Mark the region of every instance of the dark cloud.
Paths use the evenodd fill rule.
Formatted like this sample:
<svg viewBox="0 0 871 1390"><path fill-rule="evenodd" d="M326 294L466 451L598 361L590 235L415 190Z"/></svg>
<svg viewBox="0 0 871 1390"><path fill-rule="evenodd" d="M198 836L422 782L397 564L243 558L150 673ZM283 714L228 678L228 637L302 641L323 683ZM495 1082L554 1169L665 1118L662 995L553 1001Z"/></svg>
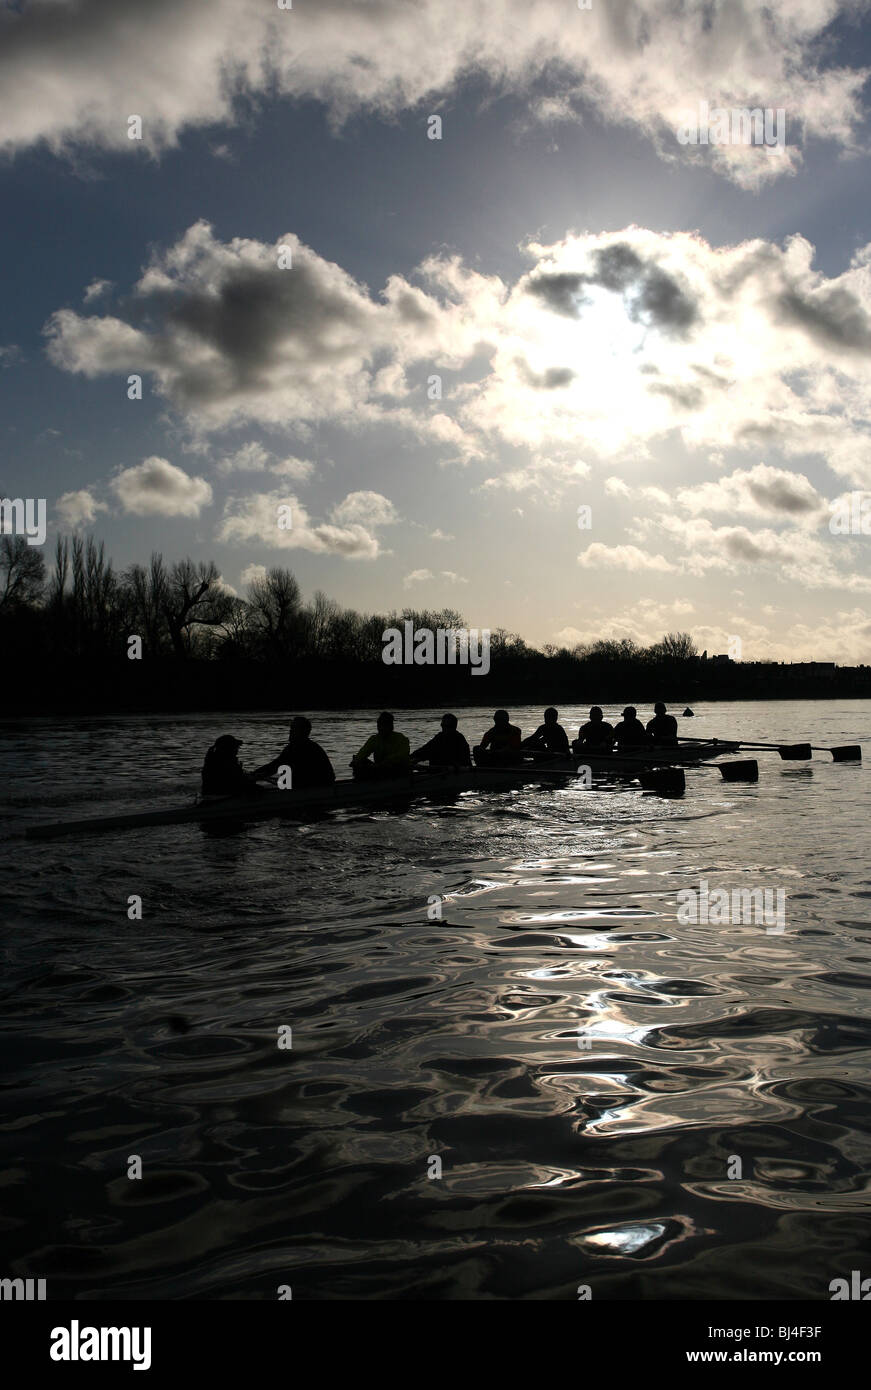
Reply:
<svg viewBox="0 0 871 1390"><path fill-rule="evenodd" d="M742 561L753 562L772 558L768 553L763 545L758 544L745 532L736 531L724 536L723 548L732 558Z"/></svg>
<svg viewBox="0 0 871 1390"><path fill-rule="evenodd" d="M518 368L526 384L534 389L551 390L563 388L569 385L577 375L575 371L567 367L551 367L540 373L534 372L525 359L517 359Z"/></svg>
<svg viewBox="0 0 871 1390"><path fill-rule="evenodd" d="M688 287L675 276L650 261L645 261L628 243L615 243L594 252L592 273L571 272L534 274L527 283L527 290L541 299L555 312L571 317L580 317L585 302L584 287L594 285L624 296L629 318L669 334L683 336L698 317L698 309Z"/></svg>
<svg viewBox="0 0 871 1390"><path fill-rule="evenodd" d="M652 393L664 396L683 409L688 410L700 410L704 404L705 398L700 388L692 385L678 385L662 383L654 383L647 388Z"/></svg>
<svg viewBox="0 0 871 1390"><path fill-rule="evenodd" d="M543 273L530 279L527 285L527 291L540 299L553 311L569 317L578 317L578 304L583 302L583 286L587 281L587 277L579 273Z"/></svg>
<svg viewBox="0 0 871 1390"><path fill-rule="evenodd" d="M805 295L793 287L780 295L778 305L782 319L803 329L821 345L863 353L871 350L871 319L855 295L843 288L837 287L811 295Z"/></svg>
<svg viewBox="0 0 871 1390"><path fill-rule="evenodd" d="M819 499L814 495L808 493L806 482L802 477L801 482L782 475L764 481L751 477L747 480L747 491L756 503L761 507L791 515L796 515L814 512L819 509Z"/></svg>

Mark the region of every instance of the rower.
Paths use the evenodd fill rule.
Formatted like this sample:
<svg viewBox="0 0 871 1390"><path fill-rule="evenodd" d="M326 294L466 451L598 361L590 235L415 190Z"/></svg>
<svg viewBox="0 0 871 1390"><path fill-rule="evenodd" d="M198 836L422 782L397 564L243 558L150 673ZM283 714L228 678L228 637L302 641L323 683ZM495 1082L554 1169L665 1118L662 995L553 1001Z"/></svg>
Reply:
<svg viewBox="0 0 871 1390"><path fill-rule="evenodd" d="M655 716L647 723L646 731L658 747L677 747L677 721L675 717L667 713L667 707L661 700L654 705Z"/></svg>
<svg viewBox="0 0 871 1390"><path fill-rule="evenodd" d="M377 733L369 738L354 757L350 765L355 779L359 780L408 776L412 771L409 739L404 735L394 731L394 714L382 711L377 720Z"/></svg>
<svg viewBox="0 0 871 1390"><path fill-rule="evenodd" d="M609 722L605 721L601 707L595 706L589 710L589 722L580 728L578 735L572 746L575 752L590 751L594 750L608 754L612 750L614 739L614 728Z"/></svg>
<svg viewBox="0 0 871 1390"><path fill-rule="evenodd" d="M559 714L555 708L551 707L544 711L544 723L538 727L534 733L522 741L521 747L536 750L545 750L551 753L569 756L569 742L565 731L558 722Z"/></svg>
<svg viewBox="0 0 871 1390"><path fill-rule="evenodd" d="M453 713L446 713L440 721L441 732L411 754L413 762L427 761L431 769L439 766L450 767L467 767L471 765L471 756L467 740L458 730L458 719Z"/></svg>
<svg viewBox="0 0 871 1390"><path fill-rule="evenodd" d="M237 757L237 751L243 745L241 741L229 735L223 735L218 738L206 753L202 769L202 795L207 796L223 796L244 795L254 790L251 777L245 773L241 764Z"/></svg>
<svg viewBox="0 0 871 1390"><path fill-rule="evenodd" d="M494 714L492 728L486 731L479 745L474 750L476 763L484 763L509 760L521 751L521 729L510 724L508 712L504 710L497 710Z"/></svg>
<svg viewBox="0 0 871 1390"><path fill-rule="evenodd" d="M622 721L616 727L614 731L614 738L619 750L642 747L650 743L644 726L638 718L635 707L627 707L623 712Z"/></svg>
<svg viewBox="0 0 871 1390"><path fill-rule="evenodd" d="M290 726L288 741L279 755L271 761L256 769L251 775L254 780L263 780L274 777L282 767L291 769L287 784L292 789L331 785L335 780L335 774L329 759L322 747L310 738L311 722L303 716L295 716Z"/></svg>

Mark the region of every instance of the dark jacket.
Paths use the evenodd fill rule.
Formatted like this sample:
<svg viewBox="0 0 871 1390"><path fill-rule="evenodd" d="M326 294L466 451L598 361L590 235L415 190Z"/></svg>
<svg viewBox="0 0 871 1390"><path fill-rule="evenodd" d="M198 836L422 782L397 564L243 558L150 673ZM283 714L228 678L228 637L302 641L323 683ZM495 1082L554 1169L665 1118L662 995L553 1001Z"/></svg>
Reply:
<svg viewBox="0 0 871 1390"><path fill-rule="evenodd" d="M614 742L614 727L608 722L603 720L598 722L591 721L580 728L577 742L590 748L610 750Z"/></svg>
<svg viewBox="0 0 871 1390"><path fill-rule="evenodd" d="M236 795L251 785L245 775L241 764L235 754L228 755L219 753L212 746L206 754L202 769L202 795Z"/></svg>
<svg viewBox="0 0 871 1390"><path fill-rule="evenodd" d="M335 774L328 756L319 744L307 738L300 741L290 741L269 767L268 775L274 775L281 766L289 766L291 770L290 786L292 790L303 788L330 785L335 781Z"/></svg>
<svg viewBox="0 0 871 1390"><path fill-rule="evenodd" d="M569 754L569 742L564 729L558 723L554 724L543 723L533 734L523 741L523 747L532 749L542 748L554 753Z"/></svg>
<svg viewBox="0 0 871 1390"><path fill-rule="evenodd" d="M453 766L467 766L471 764L471 755L468 742L458 729L452 732L441 731L424 745L412 753L412 759L416 761L427 761L434 765Z"/></svg>
<svg viewBox="0 0 871 1390"><path fill-rule="evenodd" d="M620 748L643 747L650 742L643 724L637 718L633 720L623 720L616 727L614 731L615 741Z"/></svg>

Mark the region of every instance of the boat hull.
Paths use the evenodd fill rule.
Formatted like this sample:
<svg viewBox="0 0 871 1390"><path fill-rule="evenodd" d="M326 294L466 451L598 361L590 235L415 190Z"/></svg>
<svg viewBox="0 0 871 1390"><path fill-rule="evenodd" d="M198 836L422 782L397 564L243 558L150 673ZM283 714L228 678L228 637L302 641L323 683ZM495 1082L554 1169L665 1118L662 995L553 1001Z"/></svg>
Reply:
<svg viewBox="0 0 871 1390"><path fill-rule="evenodd" d="M509 765L494 765L454 771L418 772L406 778L366 781L343 780L326 787L282 790L264 790L246 797L206 799L187 806L27 827L26 838L47 839L68 835L187 823L244 822L277 817L295 817L314 811L406 802L422 797L441 798L468 792L492 792L524 785L572 785L586 766L594 778L634 778L654 768L690 764L719 753L734 752L736 744L686 747L659 754L596 756L580 759L532 761Z"/></svg>

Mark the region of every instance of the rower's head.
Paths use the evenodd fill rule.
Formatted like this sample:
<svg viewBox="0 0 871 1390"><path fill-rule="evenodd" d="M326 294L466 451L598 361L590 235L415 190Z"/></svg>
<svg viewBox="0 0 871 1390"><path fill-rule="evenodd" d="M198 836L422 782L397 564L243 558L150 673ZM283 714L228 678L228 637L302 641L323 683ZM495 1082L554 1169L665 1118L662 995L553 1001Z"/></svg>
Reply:
<svg viewBox="0 0 871 1390"><path fill-rule="evenodd" d="M633 720L637 718L637 712L636 707L625 707L622 716L624 720Z"/></svg>
<svg viewBox="0 0 871 1390"><path fill-rule="evenodd" d="M377 728L379 733L384 734L391 734L394 730L394 717L392 713L386 712L382 712L377 719Z"/></svg>
<svg viewBox="0 0 871 1390"><path fill-rule="evenodd" d="M238 748L242 747L242 742L234 737L229 735L223 735L216 740L213 746L213 750L219 757L228 758L235 758Z"/></svg>
<svg viewBox="0 0 871 1390"><path fill-rule="evenodd" d="M495 711L493 718L494 725L499 726L506 726L509 722L509 716L507 711L503 709Z"/></svg>
<svg viewBox="0 0 871 1390"><path fill-rule="evenodd" d="M444 732L453 732L457 729L458 723L457 717L451 713L445 713L440 721L441 727Z"/></svg>
<svg viewBox="0 0 871 1390"><path fill-rule="evenodd" d="M602 722L603 718L603 712L601 707L595 706L590 709L589 714L590 721L594 723Z"/></svg>
<svg viewBox="0 0 871 1390"><path fill-rule="evenodd" d="M300 716L296 716L292 721L290 728L290 738L296 741L302 741L308 738L311 732L312 724L306 717Z"/></svg>
<svg viewBox="0 0 871 1390"><path fill-rule="evenodd" d="M544 711L544 720L545 724L556 724L559 717L558 710L552 707L550 707Z"/></svg>
<svg viewBox="0 0 871 1390"><path fill-rule="evenodd" d="M664 702L659 701L654 704L654 711L656 715L665 715L667 708Z"/></svg>

